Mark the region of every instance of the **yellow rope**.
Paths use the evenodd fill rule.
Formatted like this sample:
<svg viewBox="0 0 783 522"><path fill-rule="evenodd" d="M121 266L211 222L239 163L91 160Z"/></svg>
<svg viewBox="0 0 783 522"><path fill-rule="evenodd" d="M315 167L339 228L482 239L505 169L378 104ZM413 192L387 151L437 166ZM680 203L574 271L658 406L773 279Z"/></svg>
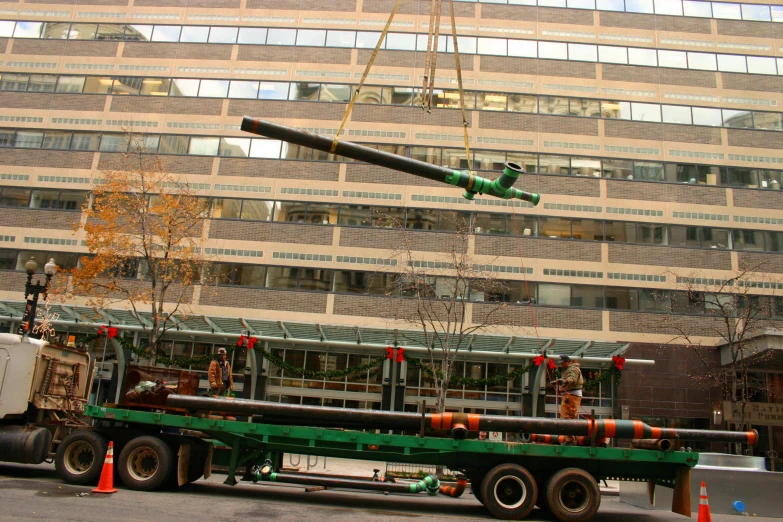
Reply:
<svg viewBox="0 0 783 522"><path fill-rule="evenodd" d="M449 4L452 30L456 68L458 84L461 114L463 121L463 130L465 146L467 157L468 171L470 178L468 186L468 190L472 190L473 180L473 176L471 154L469 143L468 126L466 115L464 100L464 94L458 45L458 41L453 4L453 0L449 0Z"/></svg>
<svg viewBox="0 0 783 522"><path fill-rule="evenodd" d="M432 0L430 17L429 19L427 47L426 51L424 72L422 88L422 97L421 104L423 109L426 104L426 94L428 86L429 76L429 72L431 64L431 57L432 59L431 50L433 37L434 27L435 12L437 0Z"/></svg>
<svg viewBox="0 0 783 522"><path fill-rule="evenodd" d="M432 54L431 66L429 74L429 78L428 93L424 93L428 102L426 103L428 110L431 110L434 90L434 84L437 65L438 48L438 44L440 28L440 22L442 7L442 0L434 0L436 3L436 9L434 27L434 38L432 48L431 50Z"/></svg>
<svg viewBox="0 0 783 522"><path fill-rule="evenodd" d="M368 62L364 71L358 87L347 107L330 149L330 153L334 154L339 141L339 137L350 115L355 102L366 80L379 51L386 37L391 24L401 2L401 0L397 0L395 5L372 54Z"/></svg>

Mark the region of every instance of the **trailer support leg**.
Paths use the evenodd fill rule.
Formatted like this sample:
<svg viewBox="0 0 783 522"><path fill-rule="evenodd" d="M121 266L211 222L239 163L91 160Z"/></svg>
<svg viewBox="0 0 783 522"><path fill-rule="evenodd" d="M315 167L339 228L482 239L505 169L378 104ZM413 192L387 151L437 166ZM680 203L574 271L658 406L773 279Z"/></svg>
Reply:
<svg viewBox="0 0 783 522"><path fill-rule="evenodd" d="M229 470L228 475L224 483L225 484L233 486L237 484L238 481L236 480L235 475L241 449L242 442L242 438L234 436L232 443L232 450L230 459Z"/></svg>

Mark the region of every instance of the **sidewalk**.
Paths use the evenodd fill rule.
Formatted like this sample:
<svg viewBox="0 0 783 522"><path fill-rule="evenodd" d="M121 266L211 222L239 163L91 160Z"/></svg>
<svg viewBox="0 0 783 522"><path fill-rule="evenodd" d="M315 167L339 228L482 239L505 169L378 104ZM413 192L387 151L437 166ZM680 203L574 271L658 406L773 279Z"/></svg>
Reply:
<svg viewBox="0 0 783 522"><path fill-rule="evenodd" d="M352 477L372 478L375 469L380 470L379 475L384 476L386 469L386 463L381 461L370 461L349 459L329 458L311 456L308 463L308 457L304 455L284 454L283 466L287 468L296 468L303 473L307 472ZM598 484L603 496L619 496L619 482L610 480Z"/></svg>

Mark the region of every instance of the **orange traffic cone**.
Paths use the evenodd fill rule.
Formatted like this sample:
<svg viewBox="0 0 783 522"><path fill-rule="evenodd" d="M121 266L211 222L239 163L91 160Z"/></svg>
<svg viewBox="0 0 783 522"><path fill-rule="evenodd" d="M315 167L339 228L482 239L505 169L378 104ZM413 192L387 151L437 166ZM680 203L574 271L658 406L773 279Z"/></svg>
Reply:
<svg viewBox="0 0 783 522"><path fill-rule="evenodd" d="M698 518L697 522L712 522L711 516L706 489L706 482L701 482L700 490L699 505L698 514Z"/></svg>
<svg viewBox="0 0 783 522"><path fill-rule="evenodd" d="M99 482L98 487L92 490L93 493L102 493L109 494L119 491L113 487L113 442L109 442L109 444Z"/></svg>

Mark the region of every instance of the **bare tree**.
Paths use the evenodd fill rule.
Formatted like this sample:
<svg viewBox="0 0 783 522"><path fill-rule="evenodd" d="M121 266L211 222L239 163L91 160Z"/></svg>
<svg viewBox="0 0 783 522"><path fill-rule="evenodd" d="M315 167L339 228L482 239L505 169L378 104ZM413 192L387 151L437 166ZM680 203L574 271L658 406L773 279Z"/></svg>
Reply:
<svg viewBox="0 0 783 522"><path fill-rule="evenodd" d="M448 389L453 379L458 354L470 344L471 336L498 325L499 312L506 307L507 289L489 268L490 262L478 265L471 252L475 234L469 219L455 216L451 232L440 234L437 260L422 260L422 239L414 220L409 219L408 228L400 220L391 220L386 224L395 228L401 240L400 245L391 255L398 260L398 272L388 286L388 293L410 299L407 305L398 305L402 309L397 318L408 322L423 334L423 341L427 348L427 378L431 380L436 391L436 411L445 412ZM473 314L471 301L491 301L494 305L477 321ZM416 342L422 339L409 339Z"/></svg>
<svg viewBox="0 0 783 522"><path fill-rule="evenodd" d="M668 343L683 344L692 348L702 366L702 373L692 377L706 386L720 390L724 400L730 401L739 413L739 418L734 420L738 430L746 429L746 407L759 391L753 380L753 370L763 364L770 354L759 351L752 340L769 328L782 328L780 292L783 287L783 279L764 271L764 262L748 267L741 267L728 277L719 279L701 277L696 273L685 276L673 273L679 287L671 296L672 304L680 311L703 314L705 319L697 322L685 320L675 315L666 315L660 327L676 334ZM704 347L720 347L722 357L719 363L705 356Z"/></svg>
<svg viewBox="0 0 783 522"><path fill-rule="evenodd" d="M150 137L126 131L128 149L114 169L103 170L94 182L91 201L84 209L86 221L76 226L77 231L83 229L89 254L81 258L77 267L71 271L71 283L67 297L88 296L88 304L100 309L111 303L126 303L139 318L153 355L157 353L162 336L176 325L175 316L184 314L192 299L193 283L198 282L205 259L201 246L204 220L208 217L208 199L199 197L190 184L165 171L161 158L147 152ZM142 318L140 312L149 312L147 318Z"/></svg>

